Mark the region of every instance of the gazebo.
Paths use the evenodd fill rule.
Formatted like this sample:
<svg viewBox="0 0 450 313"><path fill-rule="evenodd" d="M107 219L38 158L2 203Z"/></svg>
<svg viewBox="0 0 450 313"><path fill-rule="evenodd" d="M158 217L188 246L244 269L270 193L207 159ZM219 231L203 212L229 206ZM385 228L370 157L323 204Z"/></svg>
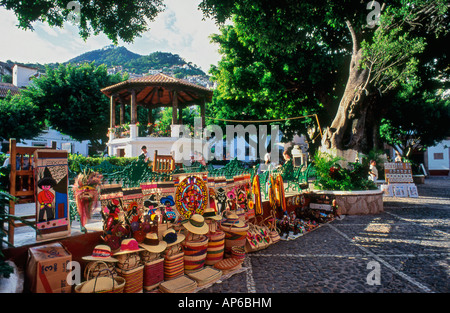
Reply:
<svg viewBox="0 0 450 313"><path fill-rule="evenodd" d="M205 124L205 108L206 102L211 102L213 91L202 86L191 83L185 80L175 78L162 73L130 79L111 86L106 87L100 90L110 99L110 123L108 149L108 154L112 156L128 156L133 157L139 155L141 146L146 145L150 154L153 155L154 151L158 149L158 154L171 154L171 148L178 139L178 132L173 133L174 125L182 125L182 109L194 105L199 105L202 124L202 128ZM152 124L152 109L160 107L172 107L172 124L170 136L162 137L151 137L153 136L138 137L139 129L137 123L137 106L141 106L148 109L148 121ZM125 136L114 131L125 124L125 106L129 104L130 114L130 121ZM119 124L117 126L116 109L116 105L119 105Z"/></svg>

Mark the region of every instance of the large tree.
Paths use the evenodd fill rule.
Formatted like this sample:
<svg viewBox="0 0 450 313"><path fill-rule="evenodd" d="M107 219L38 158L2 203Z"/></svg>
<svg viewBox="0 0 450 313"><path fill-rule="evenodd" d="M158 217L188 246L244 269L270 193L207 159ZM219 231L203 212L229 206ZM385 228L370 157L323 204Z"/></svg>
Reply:
<svg viewBox="0 0 450 313"><path fill-rule="evenodd" d="M349 149L365 152L376 146L379 124L394 94L406 86L415 83L417 87L440 75L448 77L448 67L441 66L448 54L448 47L426 46L431 42L436 42L436 37L443 43L448 36L448 2L443 0L429 1L391 1L383 7L367 6L368 2L352 0L340 1L298 1L292 0L266 1L229 0L225 1L205 0L200 4L206 16L214 17L220 24L231 17L232 25L224 28L219 38L224 56L218 68L212 70L219 83L218 97L228 105L239 100L255 99L248 107L254 107L258 100L253 95L269 95L279 91L278 99L262 98L274 101L272 106L263 104L258 110L262 117L271 112L281 118L314 108L314 102L317 111L322 107L328 109L331 119L325 132L322 143L322 147L342 150ZM296 94L290 106L280 101L288 93ZM259 87L264 81L275 82L268 92ZM374 26L371 17L380 8L380 18ZM434 55L434 63L423 57L431 49ZM262 72L252 71L253 76L248 73L258 64ZM244 103L240 102L240 112L245 112ZM426 73L417 71L424 67L430 69ZM246 91L255 92L245 99Z"/></svg>
<svg viewBox="0 0 450 313"><path fill-rule="evenodd" d="M94 150L101 150L107 139L107 133L109 125L109 101L100 90L105 87L119 82L125 79L121 74L109 75L105 65L97 66L93 63L86 63L78 66L72 65L60 65L55 69L47 68L46 74L34 80L28 88L22 92L23 97L27 98L40 109L40 120L46 119L49 125L77 140L90 140Z"/></svg>
<svg viewBox="0 0 450 313"><path fill-rule="evenodd" d="M8 141L10 138L14 138L19 141L23 139L30 139L39 134L44 124L42 119L40 118L39 107L33 104L29 98L22 97L20 94L13 96L9 93L4 99L0 99L0 139Z"/></svg>
<svg viewBox="0 0 450 313"><path fill-rule="evenodd" d="M75 1L65 0L28 0L24 1L14 0L0 0L0 5L14 12L18 18L19 22L18 27L25 29L33 29L33 22L40 21L46 23L51 26L62 27L65 21L71 22L78 26L80 36L84 39L88 39L89 35L103 33L117 45L119 38L126 42L131 42L143 33L148 30L148 22L153 20L164 8L163 0L79 0Z"/></svg>

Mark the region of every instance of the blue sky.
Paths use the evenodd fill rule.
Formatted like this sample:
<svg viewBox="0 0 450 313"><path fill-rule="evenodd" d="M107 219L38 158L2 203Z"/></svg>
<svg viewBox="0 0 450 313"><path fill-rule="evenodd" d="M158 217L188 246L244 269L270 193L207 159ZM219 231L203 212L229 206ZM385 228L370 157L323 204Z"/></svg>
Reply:
<svg viewBox="0 0 450 313"><path fill-rule="evenodd" d="M220 58L217 45L211 44L209 36L214 33L218 33L218 28L211 19L202 20L204 15L198 9L199 0L165 0L166 10L158 15L154 22L150 24L150 30L145 33L132 44L126 44L120 41L118 46L124 46L132 52L145 55L157 51L169 52L178 54L187 61L191 61L207 72L212 64L216 64ZM45 24L39 23L34 24L35 31L23 30L16 27L17 19L13 13L0 7L0 28L2 32L2 43L0 47L0 61L12 60L18 62L48 63L55 62L64 62L85 52L101 48L111 44L108 38L102 34L98 36L91 37L84 41L79 37L77 27L67 22L63 28L52 28Z"/></svg>

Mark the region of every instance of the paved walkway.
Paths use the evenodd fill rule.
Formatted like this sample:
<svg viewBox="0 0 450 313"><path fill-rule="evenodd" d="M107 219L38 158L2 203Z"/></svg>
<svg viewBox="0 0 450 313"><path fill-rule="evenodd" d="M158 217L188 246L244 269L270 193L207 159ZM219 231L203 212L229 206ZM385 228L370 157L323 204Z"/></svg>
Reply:
<svg viewBox="0 0 450 313"><path fill-rule="evenodd" d="M450 271L450 180L445 178L426 179L426 184L418 186L419 198L385 198L384 206L385 212L381 214L368 216L346 216L341 220L336 220L298 238L291 241L281 241L265 249L248 255L244 264L247 270L201 291L219 293L401 293L448 293L450 289L449 281Z"/></svg>

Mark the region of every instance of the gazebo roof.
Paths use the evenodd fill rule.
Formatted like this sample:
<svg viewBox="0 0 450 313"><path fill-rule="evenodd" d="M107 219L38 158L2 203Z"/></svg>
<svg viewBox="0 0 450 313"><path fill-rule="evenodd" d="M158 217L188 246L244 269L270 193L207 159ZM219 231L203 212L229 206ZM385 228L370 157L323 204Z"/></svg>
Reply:
<svg viewBox="0 0 450 313"><path fill-rule="evenodd" d="M201 86L189 82L185 80L172 77L162 73L146 76L131 79L100 89L106 96L111 97L111 95L117 96L123 101L127 102L131 99L131 90L136 90L136 104L147 107L164 106L172 106L173 100L173 91L177 91L178 105L189 105L193 104L198 100L204 97L206 102L211 102L213 91Z"/></svg>

